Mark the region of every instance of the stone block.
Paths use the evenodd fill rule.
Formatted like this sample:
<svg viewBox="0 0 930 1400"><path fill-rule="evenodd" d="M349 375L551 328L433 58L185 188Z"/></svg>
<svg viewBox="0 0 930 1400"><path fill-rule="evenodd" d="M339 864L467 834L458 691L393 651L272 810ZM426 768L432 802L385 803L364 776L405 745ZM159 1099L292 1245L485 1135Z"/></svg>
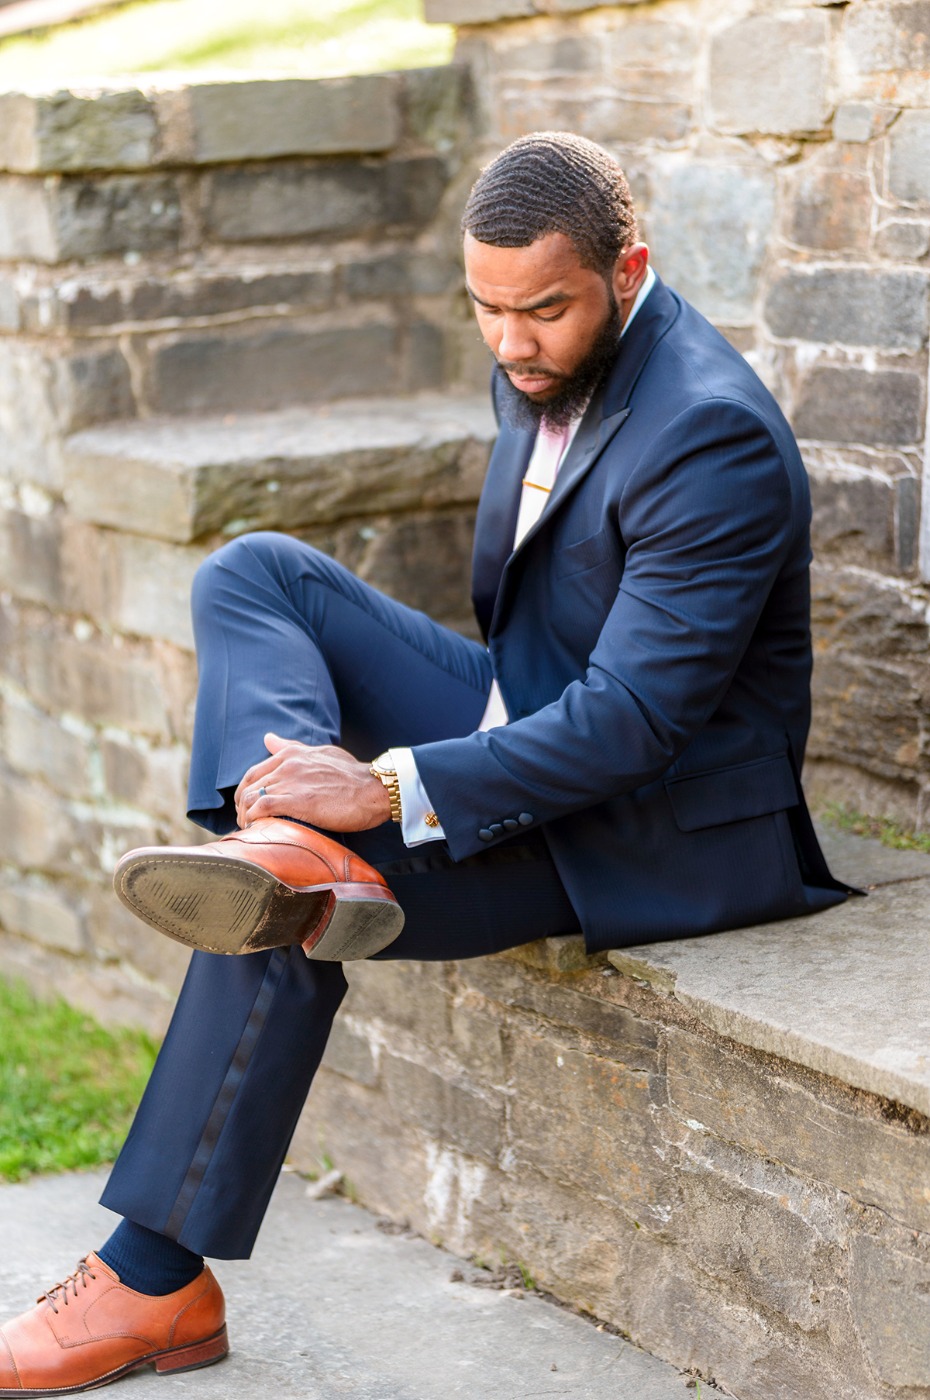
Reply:
<svg viewBox="0 0 930 1400"><path fill-rule="evenodd" d="M679 1029L671 1029L668 1041L668 1087L671 1110L694 1131L702 1130L819 1183L847 1192L857 1201L876 1207L907 1227L925 1232L930 1221L930 1193L927 1183L930 1160L930 1134L909 1130L890 1104L884 1118L880 1102L855 1095L820 1077L808 1081L777 1061L709 1041Z"/></svg>
<svg viewBox="0 0 930 1400"><path fill-rule="evenodd" d="M907 588L896 587L893 581L867 577L856 571L824 567L815 563L812 573L812 610L820 642L819 652L833 651L860 655L870 660L920 665L927 648L927 620L917 598L911 596Z"/></svg>
<svg viewBox="0 0 930 1400"><path fill-rule="evenodd" d="M908 111L902 113L888 139L888 164L887 171L888 191L893 198L907 204L923 205L930 204L930 163L927 159L927 151L930 140L930 111ZM925 9L930 23L930 4Z"/></svg>
<svg viewBox="0 0 930 1400"><path fill-rule="evenodd" d="M830 442L896 446L920 443L923 436L924 426L923 384L920 375L908 370L867 370L849 366L819 365L810 370L801 382L793 415L793 426L798 437Z"/></svg>
<svg viewBox="0 0 930 1400"><path fill-rule="evenodd" d="M48 788L42 783L4 769L0 773L0 795L7 810L16 811L16 821L5 824L0 840L0 857L5 865L17 867L22 874L61 876L84 880L87 871L98 868L98 830L94 822L64 802L51 800Z"/></svg>
<svg viewBox="0 0 930 1400"><path fill-rule="evenodd" d="M378 1065L372 1046L368 1039L347 1023L344 1015L336 1018L328 1040L322 1064L327 1070L356 1082L372 1089L379 1081Z"/></svg>
<svg viewBox="0 0 930 1400"><path fill-rule="evenodd" d="M657 1070L658 1037L655 1024L644 1020L626 1008L595 994L596 982L605 982L601 970L589 977L567 979L557 982L550 977L535 975L501 958L472 960L458 965L459 975L464 984L496 1005L507 1009L508 1021L515 1010L521 1014L522 1029L537 1026L559 1027L559 1036L594 1038L599 1055L622 1064L628 1068L652 1072Z"/></svg>
<svg viewBox="0 0 930 1400"><path fill-rule="evenodd" d="M402 73L401 109L405 136L431 147L442 154L450 151L471 137L474 126L473 104L474 100L472 72L468 65L455 63L431 68L411 69Z"/></svg>
<svg viewBox="0 0 930 1400"><path fill-rule="evenodd" d="M103 780L108 794L117 802L127 807L134 807L157 819L161 827L178 834L185 829L186 785L191 756L184 745L155 746L127 735L118 737L112 731L99 739L99 749L103 772ZM175 834L173 839L192 845L189 829L181 836Z"/></svg>
<svg viewBox="0 0 930 1400"><path fill-rule="evenodd" d="M753 320L755 292L775 211L774 175L767 170L695 160L690 154L685 161L669 155L656 162L649 218L651 241L664 277L712 320L729 325L748 324Z"/></svg>
<svg viewBox="0 0 930 1400"><path fill-rule="evenodd" d="M427 22L460 24L464 25L487 23L497 20L528 17L540 13L536 0L425 0L424 14Z"/></svg>
<svg viewBox="0 0 930 1400"><path fill-rule="evenodd" d="M61 515L57 512L30 514L14 509L0 510L0 585L16 598L56 609L64 606L65 598L60 565L60 541Z"/></svg>
<svg viewBox="0 0 930 1400"><path fill-rule="evenodd" d="M837 560L851 564L887 570L895 569L895 488L886 479L857 474L814 470L810 475L813 506L812 541L816 557L822 560Z"/></svg>
<svg viewBox="0 0 930 1400"><path fill-rule="evenodd" d="M50 288L43 287L25 299L23 318L28 329L38 333L53 328L75 332L163 321L173 322L216 317L231 318L240 312L254 312L263 308L279 314L284 308L290 314L326 308L333 302L336 275L332 262L321 260L317 266L274 269L251 267L223 270L173 271L162 278L151 268L138 276L71 278Z"/></svg>
<svg viewBox="0 0 930 1400"><path fill-rule="evenodd" d="M524 1164L566 1186L575 1184L639 1219L652 1220L668 1190L672 1156L662 1151L657 1123L660 1085L649 1073L628 1069L611 1058L580 1052L549 1031L511 1033L511 1075L519 1090L510 1104L509 1157L519 1171Z"/></svg>
<svg viewBox="0 0 930 1400"><path fill-rule="evenodd" d="M784 236L792 244L815 251L865 253L869 245L872 199L870 179L864 152L860 149L839 154L832 147L804 159L784 173Z"/></svg>
<svg viewBox="0 0 930 1400"><path fill-rule="evenodd" d="M63 888L36 881L15 881L6 877L0 884L0 923L9 932L45 947L76 955L83 953L86 945L84 923L79 903L75 900L73 892Z"/></svg>
<svg viewBox="0 0 930 1400"><path fill-rule="evenodd" d="M655 19L629 19L607 33L593 36L590 42L604 52L608 69L619 74L651 73L657 76L683 73L692 78L700 46L699 26L674 21L657 15ZM688 87L682 91L690 93L690 81Z"/></svg>
<svg viewBox="0 0 930 1400"><path fill-rule="evenodd" d="M920 539L921 485L916 477L906 476L897 479L895 483L895 528L894 532L897 570L902 573L907 573L917 565Z"/></svg>
<svg viewBox="0 0 930 1400"><path fill-rule="evenodd" d="M59 246L51 192L47 183L18 176L0 176L0 261L26 259L52 263L59 259Z"/></svg>
<svg viewBox="0 0 930 1400"><path fill-rule="evenodd" d="M223 243L360 235L389 228L420 227L430 222L437 212L447 181L444 164L432 155L376 162L328 161L299 165L287 163L266 167L220 170L209 180L205 218L208 234Z"/></svg>
<svg viewBox="0 0 930 1400"><path fill-rule="evenodd" d="M638 84L626 83L634 88L630 93L592 95L579 90L578 81L557 78L537 79L510 78L496 115L499 135L508 141L536 130L548 128L570 130L603 144L614 144L619 134L625 144L651 143L673 145L684 141L692 128L693 114L690 104L677 99L655 100L653 93L640 94L635 89L638 85L657 90L663 86L650 74L644 74ZM680 75L674 74L665 83L666 88L675 91L682 85Z"/></svg>
<svg viewBox="0 0 930 1400"><path fill-rule="evenodd" d="M162 639L189 651L194 650L188 597L194 572L207 553L202 549L181 549L157 540L88 527L71 519L66 525L62 549L62 571L72 611L78 611L106 629L133 636Z"/></svg>
<svg viewBox="0 0 930 1400"><path fill-rule="evenodd" d="M417 252L412 255L405 251L396 251L348 261L342 270L342 285L351 298L361 300L392 298L400 298L411 295L446 296L460 287L462 275L460 265L453 258Z"/></svg>
<svg viewBox="0 0 930 1400"><path fill-rule="evenodd" d="M504 1030L499 1016L488 1012L481 999L466 996L455 999L451 1007L450 1046L470 1080L477 1079L499 1088L505 1088L508 1075L504 1039Z"/></svg>
<svg viewBox="0 0 930 1400"><path fill-rule="evenodd" d="M358 1024L377 1022L390 1029L388 1039L398 1029L413 1036L420 1044L445 1044L449 1036L450 996L444 982L444 970L441 966L414 962L358 962L346 969L350 990L344 1006L344 1014Z"/></svg>
<svg viewBox="0 0 930 1400"><path fill-rule="evenodd" d="M112 171L143 168L154 162L156 127L154 112L147 98L136 89L117 91L64 90L42 94L10 93L0 94L0 169L28 174L96 170Z"/></svg>
<svg viewBox="0 0 930 1400"><path fill-rule="evenodd" d="M0 275L0 331L7 332L18 332L22 326L22 316L19 291L14 277Z"/></svg>
<svg viewBox="0 0 930 1400"><path fill-rule="evenodd" d="M913 1242L907 1251L879 1238L861 1234L853 1240L850 1252L850 1298L855 1324L874 1372L881 1383L896 1388L930 1388L930 1312L925 1305L930 1288L930 1255Z"/></svg>
<svg viewBox="0 0 930 1400"><path fill-rule="evenodd" d="M61 453L55 365L35 344L26 343L24 338L0 337L0 384L4 385L0 399L0 475L12 482L54 493L61 490Z"/></svg>
<svg viewBox="0 0 930 1400"><path fill-rule="evenodd" d="M777 1317L780 1322L810 1335L827 1328L842 1305L836 1295L836 1281L844 1276L848 1228L845 1217L846 1203L839 1191L821 1188L785 1169L699 1132L690 1135L679 1160L677 1178L681 1189L672 1208L669 1232L696 1266L715 1280L723 1294L756 1312Z"/></svg>
<svg viewBox="0 0 930 1400"><path fill-rule="evenodd" d="M69 715L93 725L110 725L154 738L174 738L172 719L160 669L151 654L93 634L84 640L52 624L33 627L19 636L17 649L28 695L46 712Z"/></svg>
<svg viewBox="0 0 930 1400"><path fill-rule="evenodd" d="M116 254L173 251L178 245L181 223L180 192L175 178L161 175L54 176L39 180L16 176L0 176L0 260L31 259L45 263L91 259Z"/></svg>
<svg viewBox="0 0 930 1400"><path fill-rule="evenodd" d="M822 130L832 111L828 95L830 19L824 12L809 11L783 15L754 15L715 32L711 43L710 76L711 121L718 130L734 134L763 133L787 136ZM790 62L773 63L772 56L790 54Z"/></svg>
<svg viewBox="0 0 930 1400"><path fill-rule="evenodd" d="M930 283L925 273L913 272L880 272L874 269L821 267L812 269L783 269L768 286L764 315L773 335L784 338L895 350L919 350L925 342L930 324Z"/></svg>
<svg viewBox="0 0 930 1400"><path fill-rule="evenodd" d="M128 363L118 348L88 349L56 356L50 363L53 376L53 390L58 430L64 434L75 433L105 421L134 417L136 409Z"/></svg>
<svg viewBox="0 0 930 1400"><path fill-rule="evenodd" d="M897 109L878 106L873 104L850 102L839 106L834 114L832 130L834 140L843 143L866 143L885 130L898 115Z"/></svg>
<svg viewBox="0 0 930 1400"><path fill-rule="evenodd" d="M486 1088L479 1091L469 1084L446 1077L438 1071L386 1051L382 1051L382 1071L391 1108L401 1117L438 1141L451 1144L467 1154L492 1163L496 1162L503 1144L504 1100Z"/></svg>
<svg viewBox="0 0 930 1400"><path fill-rule="evenodd" d="M164 415L248 412L278 409L290 405L350 397L361 389L372 394L387 394L398 388L398 332L394 325L381 321L357 326L347 325L329 327L291 326L254 331L246 329L227 334L184 334L159 339L151 345L144 390L151 411Z"/></svg>
<svg viewBox="0 0 930 1400"><path fill-rule="evenodd" d="M285 527L295 530L368 515L473 504L480 490L494 427L486 396L476 399L363 400L322 408L251 417L132 423L86 432L70 440L67 489L69 508L80 518L182 543L214 530ZM379 564L379 538L360 535L352 559L366 552L372 570L392 567L388 559ZM115 472L125 486L118 498L111 490ZM454 525L446 536L460 542L459 527Z"/></svg>
<svg viewBox="0 0 930 1400"><path fill-rule="evenodd" d="M926 0L889 0L881 5L868 4L854 7L846 15L840 34L840 63L850 82L873 75L893 75L897 82L890 85L891 94L900 87L901 80L911 74L923 78L930 65L930 2Z"/></svg>
<svg viewBox="0 0 930 1400"><path fill-rule="evenodd" d="M878 227L875 234L875 248L880 256L898 261L918 261L924 258L930 250L930 224L911 220L892 220Z"/></svg>
<svg viewBox="0 0 930 1400"><path fill-rule="evenodd" d="M9 691L5 696L2 713L2 752L10 771L41 779L55 792L66 797L86 800L91 794L91 777L92 749L86 734L37 709L23 697Z"/></svg>
<svg viewBox="0 0 930 1400"><path fill-rule="evenodd" d="M312 80L301 78L257 78L251 74L238 81L198 83L187 89L195 162L203 164L245 161L299 155L329 155L345 153L379 153L393 148L400 134L399 85L396 75L380 74Z"/></svg>
<svg viewBox="0 0 930 1400"><path fill-rule="evenodd" d="M125 988L132 988L141 1002L151 1006L146 1022L156 1021L157 1033L163 1033L174 1000L180 990L191 956L189 948L165 937L138 920L113 896L111 881L107 880L86 890L88 939L94 958L92 978L99 988L107 986L107 970L112 969ZM135 846L165 841L166 837L158 826L140 827L133 836L126 835L118 854Z"/></svg>

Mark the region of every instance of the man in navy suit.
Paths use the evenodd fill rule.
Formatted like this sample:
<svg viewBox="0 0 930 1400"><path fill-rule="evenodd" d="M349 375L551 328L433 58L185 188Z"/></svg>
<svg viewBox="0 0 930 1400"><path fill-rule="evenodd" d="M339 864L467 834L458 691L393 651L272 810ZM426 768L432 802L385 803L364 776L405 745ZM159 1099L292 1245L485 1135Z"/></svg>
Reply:
<svg viewBox="0 0 930 1400"><path fill-rule="evenodd" d="M37 1394L52 1383L80 1390L153 1359L163 1368L208 1364L226 1352L217 1289L202 1258L248 1256L346 984L338 961L325 961L299 917L284 936L295 884L263 849L276 846L280 859L326 858L334 919L353 938L376 926L381 957L465 958L580 928L592 950L796 916L841 901L848 890L830 877L811 827L798 780L809 722L809 492L799 452L779 408L739 354L651 270L622 172L606 151L574 136L544 133L514 143L478 177L464 216L466 284L494 363L493 392L501 426L478 513L473 598L487 647L454 634L373 590L317 551L283 535L248 535L220 549L199 572L193 599L200 672L189 814L232 844L127 856L122 893L145 918L188 942L214 948L200 886L225 910L263 901L262 951L233 959L197 952L141 1109L102 1200L124 1218L109 1242L80 1266L64 1296L85 1315L103 1287L148 1338L141 1350L63 1351L40 1324L50 1299L5 1330L8 1351ZM170 1331L195 1295L204 1318L181 1345ZM146 904L176 876L171 916Z"/></svg>

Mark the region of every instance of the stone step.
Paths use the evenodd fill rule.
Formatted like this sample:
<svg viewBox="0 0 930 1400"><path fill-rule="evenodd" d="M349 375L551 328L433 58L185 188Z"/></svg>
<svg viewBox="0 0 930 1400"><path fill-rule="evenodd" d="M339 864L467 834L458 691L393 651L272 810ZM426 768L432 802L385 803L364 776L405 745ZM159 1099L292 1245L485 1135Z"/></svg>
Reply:
<svg viewBox="0 0 930 1400"><path fill-rule="evenodd" d="M220 531L230 536L252 529L307 529L352 517L471 505L478 499L495 427L487 395L463 397L425 395L409 398L345 400L334 404L268 413L116 422L74 435L66 443L65 494L70 511L85 521L183 545Z"/></svg>

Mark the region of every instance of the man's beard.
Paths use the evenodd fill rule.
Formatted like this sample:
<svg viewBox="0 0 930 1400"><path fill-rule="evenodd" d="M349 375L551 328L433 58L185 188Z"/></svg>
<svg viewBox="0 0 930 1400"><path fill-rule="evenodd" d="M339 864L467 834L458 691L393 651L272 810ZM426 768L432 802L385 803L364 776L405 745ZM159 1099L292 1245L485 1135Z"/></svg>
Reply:
<svg viewBox="0 0 930 1400"><path fill-rule="evenodd" d="M514 386L505 372L500 376L501 396L501 412L506 423L513 429L537 432L544 417L548 426L554 429L564 428L583 413L593 393L616 359L622 323L616 300L612 297L608 316L591 349L571 375L560 376L560 384L555 393L544 402L536 402ZM527 374L530 370L520 365L520 374Z"/></svg>

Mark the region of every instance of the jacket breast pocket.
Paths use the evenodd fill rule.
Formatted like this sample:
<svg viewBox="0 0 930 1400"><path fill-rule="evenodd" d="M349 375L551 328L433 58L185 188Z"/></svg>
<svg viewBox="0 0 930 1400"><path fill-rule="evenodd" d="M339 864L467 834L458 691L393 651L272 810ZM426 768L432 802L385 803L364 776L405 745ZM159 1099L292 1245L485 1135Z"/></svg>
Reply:
<svg viewBox="0 0 930 1400"><path fill-rule="evenodd" d="M595 534L565 546L555 552L553 559L553 567L555 575L562 578L588 570L609 560L613 554L609 530L603 529Z"/></svg>
<svg viewBox="0 0 930 1400"><path fill-rule="evenodd" d="M747 762L665 780L665 786L677 827L684 833L779 812L795 806L799 800L793 769L786 754L777 754Z"/></svg>

